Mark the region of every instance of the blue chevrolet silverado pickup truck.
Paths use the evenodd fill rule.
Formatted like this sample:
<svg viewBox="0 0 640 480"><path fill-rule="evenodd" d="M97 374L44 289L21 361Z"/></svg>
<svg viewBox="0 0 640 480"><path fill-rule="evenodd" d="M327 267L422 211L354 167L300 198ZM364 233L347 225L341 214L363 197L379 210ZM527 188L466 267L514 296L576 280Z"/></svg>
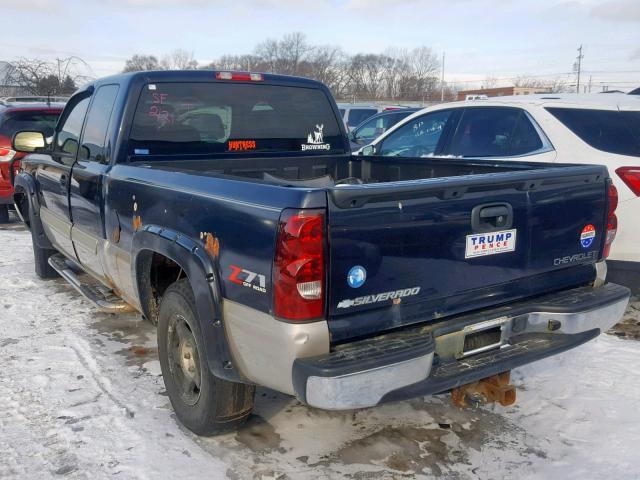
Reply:
<svg viewBox="0 0 640 480"><path fill-rule="evenodd" d="M106 78L82 87L69 101L51 139L38 132L19 132L12 138L15 151L29 152L16 179L15 206L32 233L36 272L42 279L60 275L101 309L111 312L138 311L158 326L158 354L167 391L179 421L193 431L206 436L238 426L252 411L256 384L292 395L321 409L354 409L409 397L452 390L459 402L480 394L508 405L514 398L504 374L515 367L573 348L597 336L620 319L630 296L626 288L605 282L606 256L615 235L616 194L605 167L435 158L354 157L336 105L325 85L308 79L242 72L135 72Z"/></svg>

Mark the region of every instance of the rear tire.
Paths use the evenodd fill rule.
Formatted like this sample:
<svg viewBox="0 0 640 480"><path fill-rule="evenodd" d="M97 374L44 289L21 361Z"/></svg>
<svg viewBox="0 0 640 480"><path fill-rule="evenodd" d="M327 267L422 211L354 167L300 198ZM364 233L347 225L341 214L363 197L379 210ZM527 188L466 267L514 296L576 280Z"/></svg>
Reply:
<svg viewBox="0 0 640 480"><path fill-rule="evenodd" d="M33 231L31 232L32 238L32 242L34 254L35 271L37 276L42 279L51 279L56 278L59 276L56 270L48 263L48 258L58 252L54 249L48 249L39 247L36 242Z"/></svg>
<svg viewBox="0 0 640 480"><path fill-rule="evenodd" d="M255 386L227 381L214 376L209 369L207 353L204 347L197 314L194 295L187 278L174 283L165 291L160 305L158 323L158 353L165 386L170 400L177 417L183 425L196 434L206 436L212 435L235 429L245 422L253 409Z"/></svg>
<svg viewBox="0 0 640 480"><path fill-rule="evenodd" d="M0 224L10 223L9 222L9 216L8 205L0 205Z"/></svg>

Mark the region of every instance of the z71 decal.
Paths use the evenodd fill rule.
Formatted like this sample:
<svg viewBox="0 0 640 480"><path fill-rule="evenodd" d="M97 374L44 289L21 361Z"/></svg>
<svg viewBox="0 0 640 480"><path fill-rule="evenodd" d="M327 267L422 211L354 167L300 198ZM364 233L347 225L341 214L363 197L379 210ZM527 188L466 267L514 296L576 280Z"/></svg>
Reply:
<svg viewBox="0 0 640 480"><path fill-rule="evenodd" d="M232 282L252 289L266 294L266 279L265 275L258 274L239 267L234 265L230 265L229 268L233 271L227 278Z"/></svg>

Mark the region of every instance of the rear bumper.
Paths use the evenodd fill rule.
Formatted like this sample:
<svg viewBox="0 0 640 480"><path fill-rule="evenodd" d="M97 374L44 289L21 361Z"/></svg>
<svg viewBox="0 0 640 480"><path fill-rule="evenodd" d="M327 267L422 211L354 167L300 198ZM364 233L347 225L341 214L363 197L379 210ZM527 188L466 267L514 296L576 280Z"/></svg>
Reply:
<svg viewBox="0 0 640 480"><path fill-rule="evenodd" d="M599 288L581 287L474 313L459 316L433 323L339 346L329 353L316 357L296 359L293 366L293 382L295 393L301 400L314 407L331 410L340 410L373 406L383 402L442 392L573 348L595 337L615 324L622 318L631 294L627 288L614 284L607 284ZM502 345L484 352L462 357L466 327L494 320L500 325Z"/></svg>

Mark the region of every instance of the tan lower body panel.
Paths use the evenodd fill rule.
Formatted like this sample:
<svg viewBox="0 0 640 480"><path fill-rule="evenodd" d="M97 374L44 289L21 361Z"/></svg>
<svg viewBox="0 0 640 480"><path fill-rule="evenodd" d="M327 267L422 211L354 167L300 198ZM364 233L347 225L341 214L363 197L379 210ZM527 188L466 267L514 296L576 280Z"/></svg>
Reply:
<svg viewBox="0 0 640 480"><path fill-rule="evenodd" d="M296 324L279 321L270 315L228 300L223 300L223 310L227 336L235 364L245 377L255 383L290 395L294 394L292 379L292 367L295 359L329 353L330 344L328 326L326 321Z"/></svg>
<svg viewBox="0 0 640 480"><path fill-rule="evenodd" d="M75 258L75 255L71 239L71 224L68 219L57 214L45 207L41 206L39 211L44 231L47 237L56 248L72 258Z"/></svg>

